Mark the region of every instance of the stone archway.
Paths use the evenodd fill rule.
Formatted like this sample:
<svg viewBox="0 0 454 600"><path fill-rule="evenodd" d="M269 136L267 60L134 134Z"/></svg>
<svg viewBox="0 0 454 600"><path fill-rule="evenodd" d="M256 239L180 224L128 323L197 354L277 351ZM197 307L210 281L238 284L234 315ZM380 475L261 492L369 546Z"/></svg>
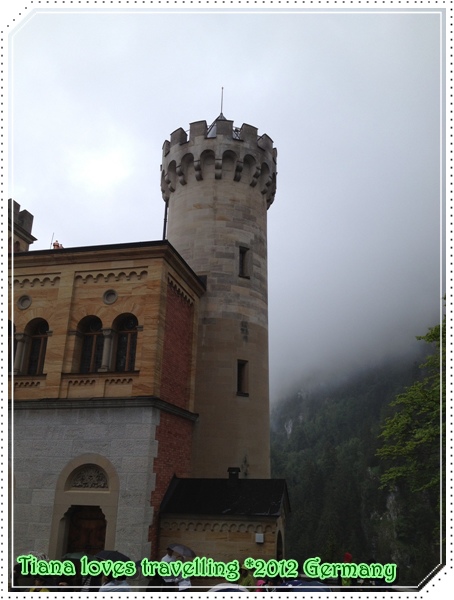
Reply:
<svg viewBox="0 0 454 600"><path fill-rule="evenodd" d="M49 545L49 558L61 559L63 555L70 551L74 552L85 551L92 553L88 547L75 550L69 550L69 546L84 544L93 545L93 549L97 548L102 542L104 548L115 549L115 543L119 490L119 478L115 469L108 459L100 455L89 453L72 459L64 468L60 474L56 487ZM80 531L78 542L75 531L79 527Z"/></svg>

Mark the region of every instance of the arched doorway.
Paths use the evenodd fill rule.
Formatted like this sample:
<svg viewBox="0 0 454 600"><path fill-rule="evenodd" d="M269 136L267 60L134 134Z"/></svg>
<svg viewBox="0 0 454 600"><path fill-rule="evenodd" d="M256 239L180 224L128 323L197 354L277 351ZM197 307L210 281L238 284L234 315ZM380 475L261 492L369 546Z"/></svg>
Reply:
<svg viewBox="0 0 454 600"><path fill-rule="evenodd" d="M105 548L106 528L107 524L105 515L99 506L72 505L65 515L66 527L66 548L64 554L71 553L85 553L93 556Z"/></svg>
<svg viewBox="0 0 454 600"><path fill-rule="evenodd" d="M87 552L92 555L105 548L115 548L119 487L119 479L115 469L108 459L100 455L88 453L72 459L63 469L58 479L56 488L49 546L49 557L59 559L67 553Z"/></svg>

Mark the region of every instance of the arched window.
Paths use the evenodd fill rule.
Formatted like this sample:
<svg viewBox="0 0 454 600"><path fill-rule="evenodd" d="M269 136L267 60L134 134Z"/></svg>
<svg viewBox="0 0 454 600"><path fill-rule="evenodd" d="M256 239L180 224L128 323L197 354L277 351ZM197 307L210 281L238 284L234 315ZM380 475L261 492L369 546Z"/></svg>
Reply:
<svg viewBox="0 0 454 600"><path fill-rule="evenodd" d="M16 328L13 324L11 320L8 320L8 371L9 375L13 370L14 358L16 352L16 348L17 344L15 338L15 334Z"/></svg>
<svg viewBox="0 0 454 600"><path fill-rule="evenodd" d="M27 354L25 374L30 375L39 375L43 373L49 328L48 322L43 319L37 318L30 322L25 329L28 338L27 341Z"/></svg>
<svg viewBox="0 0 454 600"><path fill-rule="evenodd" d="M73 471L68 479L66 486L67 489L77 489L81 488L92 489L108 489L109 487L108 477L104 469L95 464L84 464Z"/></svg>
<svg viewBox="0 0 454 600"><path fill-rule="evenodd" d="M95 316L88 316L81 320L78 327L78 331L82 335L81 356L79 369L81 373L89 373L96 372L101 365L103 349L104 339L101 320Z"/></svg>
<svg viewBox="0 0 454 600"><path fill-rule="evenodd" d="M119 317L114 324L114 328L116 332L115 371L134 371L137 340L137 332L138 320L133 314L126 314Z"/></svg>

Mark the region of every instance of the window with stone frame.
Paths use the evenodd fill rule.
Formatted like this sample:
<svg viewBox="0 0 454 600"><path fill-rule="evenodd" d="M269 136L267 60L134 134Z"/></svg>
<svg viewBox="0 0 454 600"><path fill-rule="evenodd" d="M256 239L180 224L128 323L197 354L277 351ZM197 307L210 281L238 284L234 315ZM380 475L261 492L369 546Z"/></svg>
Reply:
<svg viewBox="0 0 454 600"><path fill-rule="evenodd" d="M126 314L119 317L114 324L114 329L116 334L115 359L114 369L118 372L133 371L135 367L138 319L132 314Z"/></svg>
<svg viewBox="0 0 454 600"><path fill-rule="evenodd" d="M27 337L27 347L24 374L29 375L39 375L43 374L49 329L48 321L38 318L30 322L27 326L25 330Z"/></svg>
<svg viewBox="0 0 454 600"><path fill-rule="evenodd" d="M88 316L81 320L78 327L78 331L82 336L81 350L79 368L80 373L90 373L97 372L101 365L104 341L104 335L102 329L102 322L97 316Z"/></svg>
<svg viewBox="0 0 454 600"><path fill-rule="evenodd" d="M245 278L250 278L251 272L251 253L249 248L240 245L239 250L239 255L238 276Z"/></svg>
<svg viewBox="0 0 454 600"><path fill-rule="evenodd" d="M237 360L237 395L242 396L249 396L248 379L248 361L242 360Z"/></svg>

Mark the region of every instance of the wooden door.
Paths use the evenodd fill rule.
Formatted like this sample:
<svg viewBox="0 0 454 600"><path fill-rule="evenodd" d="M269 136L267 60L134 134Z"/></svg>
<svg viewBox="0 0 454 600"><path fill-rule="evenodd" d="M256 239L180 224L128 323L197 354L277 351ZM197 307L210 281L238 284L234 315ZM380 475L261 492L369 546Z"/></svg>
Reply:
<svg viewBox="0 0 454 600"><path fill-rule="evenodd" d="M99 506L72 506L66 514L68 521L68 533L66 553L85 552L90 555L94 555L105 548L106 522L105 516Z"/></svg>

